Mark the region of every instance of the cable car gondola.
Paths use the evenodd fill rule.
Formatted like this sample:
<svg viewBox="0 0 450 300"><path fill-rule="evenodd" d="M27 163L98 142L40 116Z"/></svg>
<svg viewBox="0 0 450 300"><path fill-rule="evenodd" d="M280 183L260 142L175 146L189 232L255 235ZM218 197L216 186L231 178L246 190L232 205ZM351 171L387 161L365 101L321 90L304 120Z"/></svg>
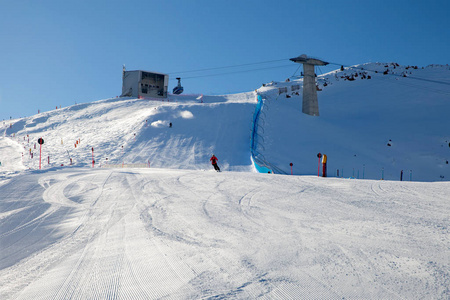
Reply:
<svg viewBox="0 0 450 300"><path fill-rule="evenodd" d="M181 78L176 78L178 81L178 85L174 88L173 89L173 94L179 95L179 94L183 93L184 90L182 86L181 85Z"/></svg>

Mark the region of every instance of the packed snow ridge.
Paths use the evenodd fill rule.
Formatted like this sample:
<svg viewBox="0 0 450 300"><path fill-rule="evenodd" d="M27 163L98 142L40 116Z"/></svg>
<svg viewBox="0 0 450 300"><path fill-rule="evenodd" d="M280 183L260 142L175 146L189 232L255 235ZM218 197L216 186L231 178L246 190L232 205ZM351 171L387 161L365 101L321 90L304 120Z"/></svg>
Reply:
<svg viewBox="0 0 450 300"><path fill-rule="evenodd" d="M352 67L318 76L320 117L302 114L302 78L267 83L253 92L222 96L171 95L168 100L115 98L61 108L29 117L4 122L0 148L0 299L384 299L450 299L450 209L449 154L450 68L446 66L406 67L395 64L372 63ZM251 158L250 139L255 127L258 138L253 150L279 174L257 173ZM318 152L328 155L328 178L318 177ZM257 94L263 99L259 122L253 126ZM215 172L209 162L211 154L217 155L222 172ZM37 143L38 137L44 140L42 148Z"/></svg>

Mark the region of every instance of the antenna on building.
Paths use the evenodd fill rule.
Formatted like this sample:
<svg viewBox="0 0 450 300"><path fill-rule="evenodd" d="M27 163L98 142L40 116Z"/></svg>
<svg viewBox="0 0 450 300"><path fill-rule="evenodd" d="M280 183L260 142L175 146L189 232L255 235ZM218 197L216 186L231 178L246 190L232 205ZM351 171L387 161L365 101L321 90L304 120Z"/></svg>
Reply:
<svg viewBox="0 0 450 300"><path fill-rule="evenodd" d="M317 89L315 79L315 65L328 65L329 63L316 58L308 57L304 54L294 58L289 59L294 62L303 64L303 95L302 112L309 115L314 116L319 116L319 109L318 104Z"/></svg>

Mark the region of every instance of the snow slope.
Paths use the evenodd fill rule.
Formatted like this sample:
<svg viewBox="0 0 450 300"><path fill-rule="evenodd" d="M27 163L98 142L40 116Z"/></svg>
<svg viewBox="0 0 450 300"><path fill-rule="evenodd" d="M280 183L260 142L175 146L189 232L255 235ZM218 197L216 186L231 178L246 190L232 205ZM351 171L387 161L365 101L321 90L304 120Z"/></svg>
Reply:
<svg viewBox="0 0 450 300"><path fill-rule="evenodd" d="M435 66L419 69L388 64L366 64L318 77L322 89L319 93L320 118L301 114L301 80L268 84L256 91L265 99L257 129L258 138L257 151L266 161L290 174L290 161L296 175L315 175L317 170L317 151L329 155L329 176L353 177L388 180L355 180L255 173L250 157L250 141L257 92L216 96L187 95L170 97L169 103L145 99L115 98L71 106L4 123L0 148L0 299L151 299L160 298L193 299L203 298L262 299L446 299L450 297L449 182L435 182L450 179L448 160L449 154L450 71L448 66ZM219 159L223 173L213 172L208 159L214 153ZM42 150L42 170L38 170L39 145L35 145L39 136L45 140ZM398 182L399 171L404 169L404 179L411 182ZM94 153L95 168L91 168Z"/></svg>
<svg viewBox="0 0 450 300"><path fill-rule="evenodd" d="M399 180L401 170L404 170L404 179L427 181L449 180L450 176L450 117L450 66L432 66L422 69L417 69L390 64L371 63L348 68L342 72L338 71L327 74L319 78L321 91L318 92L320 117L313 117L301 113L301 99L302 91L292 91L292 86L301 85L301 80L275 84L263 87L258 90L265 98L264 143L260 151L268 162L274 163L286 172L290 173L289 162L294 163L294 174L317 174L317 153L325 153L328 157L328 176L337 176L337 169L343 177L364 178L381 179L384 172L384 179ZM288 92L279 94L279 89L286 86ZM354 80L346 80L347 75L351 78L355 73ZM382 74L388 69L388 74Z"/></svg>
<svg viewBox="0 0 450 300"><path fill-rule="evenodd" d="M23 152L23 148L17 143L10 139L4 138L0 138L0 145L1 161L0 159L2 173L12 173L24 170L25 168L22 162L20 153Z"/></svg>
<svg viewBox="0 0 450 300"><path fill-rule="evenodd" d="M60 170L35 171L15 177L3 187L0 196L1 221L0 298L5 299L152 299L164 298L187 299L212 298L252 299L448 299L450 294L449 253L449 204L450 183L420 183L359 180L259 174L255 173L157 169L109 169L68 168Z"/></svg>
<svg viewBox="0 0 450 300"><path fill-rule="evenodd" d="M289 175L292 161L294 175L317 175L317 152L328 155L328 176L346 177L373 179L399 180L401 170L405 180L424 181L440 181L450 179L450 117L450 66L430 66L422 69L391 64L372 63L353 67L323 75L318 78L320 85L319 99L320 117L312 117L301 113L302 79L269 84L256 90L265 100L258 128L259 141L257 150L267 162ZM116 98L68 107L9 122L4 122L4 135L21 144L24 150L24 167L34 169L38 168L38 148L34 149L37 139L42 136L46 142L43 148L44 168L70 164L70 157L76 166L91 165L93 148L97 165L131 163L167 168L200 169L210 168L208 159L214 152L223 170L254 171L249 155L252 120L256 102L256 92L219 96L171 96L170 103L143 99ZM285 88L287 92L280 93L280 88ZM75 148L77 139L81 143Z"/></svg>
<svg viewBox="0 0 450 300"><path fill-rule="evenodd" d="M92 159L92 148L94 148L94 158L98 164L149 163L153 167L199 169L209 168L209 158L214 152L219 157L224 168L231 170L252 171L249 153L250 122L255 99L251 93L234 96L204 96L201 101L195 96L171 96L171 102L152 101L145 99L114 98L87 104L80 104L40 114L13 122L12 127L6 126L4 135L9 136L22 145L25 151L24 164L27 168L36 169L39 165L39 145L35 146L37 139L42 136L45 142L42 152L46 167L69 165L71 157L74 165L82 166L91 165ZM170 123L174 124L172 128L168 128ZM30 151L34 154L31 160ZM50 155L50 164L47 163Z"/></svg>

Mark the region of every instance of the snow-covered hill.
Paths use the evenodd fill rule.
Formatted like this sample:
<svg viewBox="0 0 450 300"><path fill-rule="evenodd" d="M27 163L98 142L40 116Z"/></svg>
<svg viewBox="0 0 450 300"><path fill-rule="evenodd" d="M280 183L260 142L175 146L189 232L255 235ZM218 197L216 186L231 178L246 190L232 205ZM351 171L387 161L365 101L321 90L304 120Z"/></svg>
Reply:
<svg viewBox="0 0 450 300"><path fill-rule="evenodd" d="M301 113L301 91L291 89L302 84L298 81L272 84L258 90L266 97L266 106L263 153L266 160L279 166L289 173L289 163L293 162L295 174L317 174L317 153L325 153L328 157L328 176L337 176L337 169L343 177L379 179L399 180L402 169L406 180L435 181L450 179L450 116L450 66L430 66L426 68L403 67L396 64L380 64L373 63L348 68L343 71L330 72L319 78L319 101L320 117L313 117ZM282 90L287 87L287 93Z"/></svg>
<svg viewBox="0 0 450 300"><path fill-rule="evenodd" d="M425 181L449 180L450 176L450 134L448 130L450 126L450 66L430 66L425 68L405 67L394 64L371 63L356 66L319 76L319 99L320 117L312 117L301 113L302 79L268 84L256 90L264 99L263 113L257 128L260 136L258 152L271 164L289 174L292 162L294 175L311 175L317 173L317 152L328 155L328 176L344 177L398 180L403 169L404 180ZM250 158L251 121L256 101L256 92L219 96L171 96L169 103L142 99L117 98L76 105L9 122L4 122L4 135L23 146L23 163L26 168L38 169L38 147L34 148L38 137L44 138L45 144L43 148L44 168L70 164L70 157L75 166L91 165L93 147L97 166L108 164L149 164L154 167L193 169L209 169L209 158L214 152L219 158L219 163L224 170L241 171L254 171Z"/></svg>
<svg viewBox="0 0 450 300"><path fill-rule="evenodd" d="M196 169L206 169L209 165L209 158L215 152L226 170L250 171L251 166L248 141L250 134L250 122L255 99L251 93L228 96L171 96L169 102L141 99L117 98L98 101L93 103L81 104L48 112L44 112L32 117L21 119L6 125L5 135L22 145L24 150L24 165L28 168L35 169L39 168L39 145L36 145L39 137L44 139L42 154L44 168L70 164L70 157L74 166L90 166L92 159L92 148L94 148L94 158L98 167L114 164L148 164L152 167Z"/></svg>
<svg viewBox="0 0 450 300"><path fill-rule="evenodd" d="M450 70L448 66L404 67L393 64L365 64L318 76L320 117L312 117L301 113L301 79L266 84L254 92L217 96L189 95L171 96L168 102L145 99L115 98L71 106L4 123L0 144L0 299L225 299L448 299L450 295L450 233L450 182L432 182L449 180L450 136ZM257 173L251 158L251 137L257 135L254 152L273 168L289 175L292 161L294 174L315 176L295 176ZM328 155L328 176L341 178L317 178L318 152ZM252 125L257 95L264 99L257 126ZM223 173L213 171L208 158L214 153L218 157ZM45 140L42 149L42 170L38 170L40 148L36 141L41 137ZM398 182L401 169L407 182ZM92 154L96 164L92 169Z"/></svg>

